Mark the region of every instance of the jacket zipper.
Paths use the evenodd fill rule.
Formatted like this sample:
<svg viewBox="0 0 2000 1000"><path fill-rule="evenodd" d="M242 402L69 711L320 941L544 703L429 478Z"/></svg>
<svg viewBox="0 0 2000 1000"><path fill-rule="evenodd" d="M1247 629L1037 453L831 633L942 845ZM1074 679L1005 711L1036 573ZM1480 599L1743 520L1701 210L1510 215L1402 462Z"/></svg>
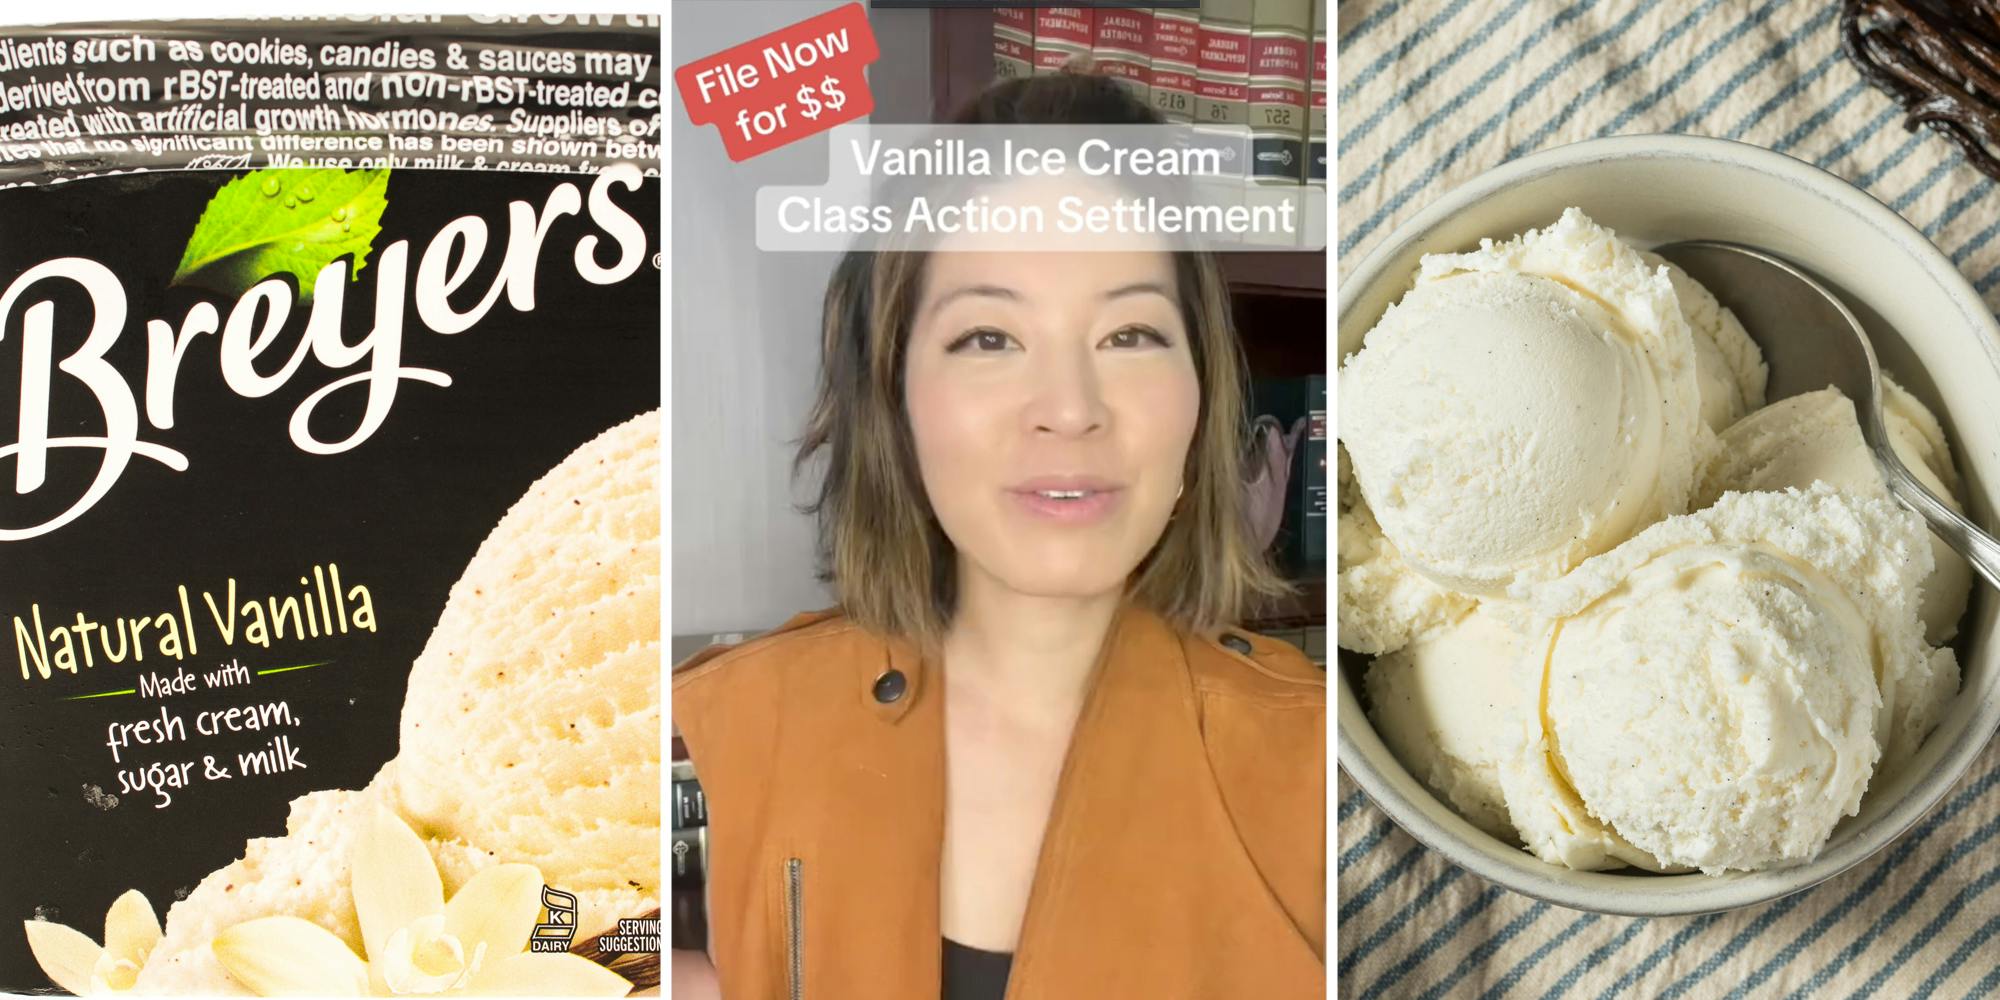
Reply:
<svg viewBox="0 0 2000 1000"><path fill-rule="evenodd" d="M786 883L786 917L789 1000L803 1000L803 920L802 897L802 860L795 857L786 859L785 865Z"/></svg>

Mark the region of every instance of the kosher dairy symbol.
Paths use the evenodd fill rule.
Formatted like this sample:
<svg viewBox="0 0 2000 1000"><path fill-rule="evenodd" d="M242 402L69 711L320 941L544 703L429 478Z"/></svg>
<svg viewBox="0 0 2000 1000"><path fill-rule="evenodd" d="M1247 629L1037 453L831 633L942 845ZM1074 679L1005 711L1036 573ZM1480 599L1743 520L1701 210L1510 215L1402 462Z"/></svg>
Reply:
<svg viewBox="0 0 2000 1000"><path fill-rule="evenodd" d="M528 946L531 952L569 952L576 930L577 898L571 893L545 885L542 891L542 900L547 912L547 921L536 924Z"/></svg>

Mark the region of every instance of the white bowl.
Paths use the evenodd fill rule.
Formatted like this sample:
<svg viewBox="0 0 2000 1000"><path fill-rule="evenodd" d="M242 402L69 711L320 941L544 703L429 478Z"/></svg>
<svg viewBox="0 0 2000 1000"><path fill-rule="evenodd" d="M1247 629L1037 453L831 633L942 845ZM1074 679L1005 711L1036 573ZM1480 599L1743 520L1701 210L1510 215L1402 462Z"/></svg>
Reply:
<svg viewBox="0 0 2000 1000"><path fill-rule="evenodd" d="M1572 205L1642 248L1677 239L1718 238L1762 247L1805 266L1859 308L1884 367L1935 411L1945 426L1962 480L1968 515L1990 529L2000 508L2000 421L1992 417L2000 392L2000 326L1964 277L1918 230L1873 198L1830 173L1761 147L1695 136L1647 135L1591 140L1531 155L1489 171L1449 193L1401 226L1339 284L1339 358L1350 356L1385 309L1408 288L1422 254L1470 249L1483 237L1503 238L1550 223ZM1840 824L1815 860L1780 868L1719 876L1575 871L1547 863L1470 825L1405 769L1380 739L1355 696L1365 658L1343 651L1338 681L1338 763L1405 831L1462 867L1498 885L1563 906L1606 913L1654 916L1710 912L1772 900L1823 881L1881 850L1917 821L1962 776L2000 723L2000 648L1995 639L2000 603L1978 583L1956 642L1964 680L1940 724L1908 767L1873 779L1858 815Z"/></svg>

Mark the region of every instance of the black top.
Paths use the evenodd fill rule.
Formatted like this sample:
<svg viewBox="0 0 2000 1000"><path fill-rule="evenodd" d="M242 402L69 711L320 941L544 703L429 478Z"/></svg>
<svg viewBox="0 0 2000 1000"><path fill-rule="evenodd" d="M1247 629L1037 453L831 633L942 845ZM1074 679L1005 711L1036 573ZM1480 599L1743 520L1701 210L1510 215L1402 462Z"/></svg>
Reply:
<svg viewBox="0 0 2000 1000"><path fill-rule="evenodd" d="M1012 952L994 952L968 947L946 937L943 942L942 1000L1003 1000L1013 958Z"/></svg>

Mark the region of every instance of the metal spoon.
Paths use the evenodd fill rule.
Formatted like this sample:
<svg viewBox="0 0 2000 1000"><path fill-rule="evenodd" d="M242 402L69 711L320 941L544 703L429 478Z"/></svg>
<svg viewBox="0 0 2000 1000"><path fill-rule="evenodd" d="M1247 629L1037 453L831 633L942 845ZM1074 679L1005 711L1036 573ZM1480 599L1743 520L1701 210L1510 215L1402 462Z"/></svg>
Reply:
<svg viewBox="0 0 2000 1000"><path fill-rule="evenodd" d="M1883 419L1879 366L1862 324L1835 294L1795 265L1762 250L1730 242L1695 240L1667 244L1653 249L1704 286L1735 314L1761 350L1770 371L1766 400L1772 402L1832 385L1854 403L1863 438L1893 497L1926 519L1932 531L1963 556L1990 585L2000 589L2000 541L1934 496L1907 468L1891 447Z"/></svg>

